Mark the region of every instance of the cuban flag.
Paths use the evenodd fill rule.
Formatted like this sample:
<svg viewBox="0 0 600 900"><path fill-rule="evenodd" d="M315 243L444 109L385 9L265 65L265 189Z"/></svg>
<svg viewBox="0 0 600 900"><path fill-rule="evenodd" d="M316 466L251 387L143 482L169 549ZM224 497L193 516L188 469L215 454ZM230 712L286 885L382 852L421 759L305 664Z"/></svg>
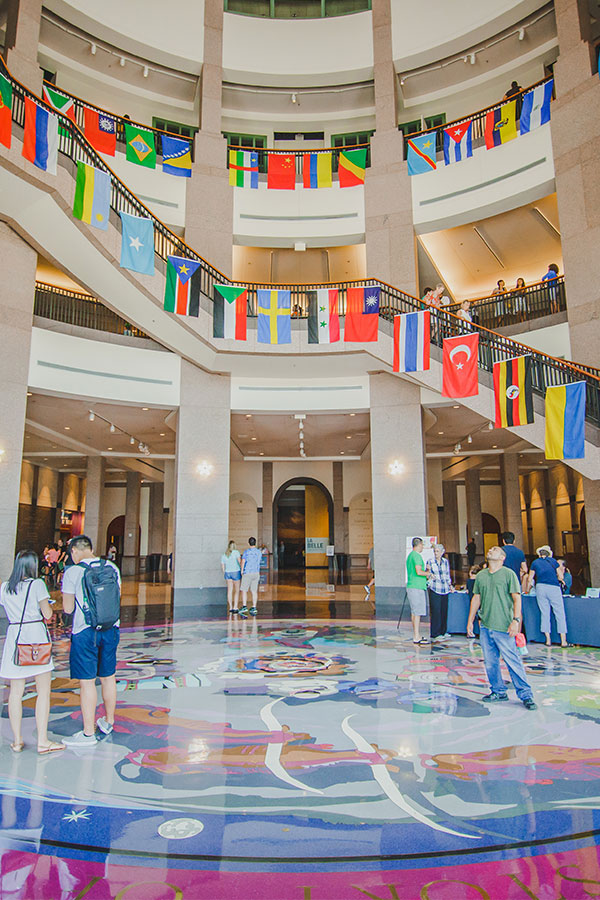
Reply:
<svg viewBox="0 0 600 900"><path fill-rule="evenodd" d="M448 165L452 163L461 161L473 156L472 141L472 119L444 129L443 138L443 148L445 164Z"/></svg>
<svg viewBox="0 0 600 900"><path fill-rule="evenodd" d="M400 315L394 317L394 335L393 372L411 372L424 371L430 369L430 311L416 312Z"/></svg>
<svg viewBox="0 0 600 900"><path fill-rule="evenodd" d="M550 108L554 82L551 78L549 81L537 86L532 90L524 94L519 124L520 134L524 134L549 122L551 117Z"/></svg>
<svg viewBox="0 0 600 900"><path fill-rule="evenodd" d="M53 114L30 98L25 96L25 122L22 155L40 169L56 176L57 170L58 130L58 118Z"/></svg>

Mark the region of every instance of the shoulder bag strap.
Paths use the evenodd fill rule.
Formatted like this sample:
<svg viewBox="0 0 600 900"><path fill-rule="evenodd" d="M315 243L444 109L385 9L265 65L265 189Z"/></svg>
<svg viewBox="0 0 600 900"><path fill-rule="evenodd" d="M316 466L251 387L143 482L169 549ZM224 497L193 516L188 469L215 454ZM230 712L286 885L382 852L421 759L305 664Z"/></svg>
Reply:
<svg viewBox="0 0 600 900"><path fill-rule="evenodd" d="M19 625L19 629L17 635L15 643L18 644L19 639L24 621L25 612L27 607L28 600L33 582L33 579L29 583L27 590L20 621Z"/></svg>

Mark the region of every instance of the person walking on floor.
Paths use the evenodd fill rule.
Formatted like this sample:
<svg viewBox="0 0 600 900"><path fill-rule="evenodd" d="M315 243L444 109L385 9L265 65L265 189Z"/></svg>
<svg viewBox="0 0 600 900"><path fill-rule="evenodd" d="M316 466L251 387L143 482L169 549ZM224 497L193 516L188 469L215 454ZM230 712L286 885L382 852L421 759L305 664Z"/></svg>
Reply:
<svg viewBox="0 0 600 900"><path fill-rule="evenodd" d="M476 543L474 537L471 537L466 547L466 551L468 564L469 569L474 566L477 549Z"/></svg>
<svg viewBox="0 0 600 900"><path fill-rule="evenodd" d="M27 678L34 678L36 687L35 715L37 731L37 749L39 754L47 754L65 749L65 744L49 740L47 732L50 706L51 674L54 668L53 660L41 665L21 666L14 661L17 644L47 643L49 639L46 623L52 619L51 599L45 583L38 575L39 558L35 552L28 550L18 552L10 578L0 586L0 603L4 608L9 621L0 668L0 676L10 682L8 713L14 740L10 746L14 753L20 753L25 747L22 735L22 701Z"/></svg>
<svg viewBox="0 0 600 900"><path fill-rule="evenodd" d="M527 680L521 655L517 648L515 638L521 628L521 590L516 574L504 565L505 553L501 547L493 546L488 550L487 557L488 567L480 571L476 576L467 625L467 636L473 638L475 614L479 611L480 625L480 638L490 693L481 698L486 702L499 702L509 700L501 672L500 661L504 660L518 696L528 711L537 709L531 688Z"/></svg>
<svg viewBox="0 0 600 900"><path fill-rule="evenodd" d="M374 549L372 546L368 554L368 561L369 569L371 573L371 577L368 583L364 587L367 594L370 596L371 588L375 583L374 554Z"/></svg>
<svg viewBox="0 0 600 900"><path fill-rule="evenodd" d="M567 628L564 604L561 586L563 578L563 573L559 562L553 558L551 549L547 544L535 550L539 558L532 562L529 578L529 590L530 592L535 578L536 599L540 611L541 621L541 631L545 634L546 646L551 646L551 607L555 616L562 647L568 647L566 634Z"/></svg>
<svg viewBox="0 0 600 900"><path fill-rule="evenodd" d="M235 541L231 540L228 544L227 549L221 558L221 565L227 587L227 592L228 612L232 614L237 614L241 579L241 573L240 554L236 547Z"/></svg>
<svg viewBox="0 0 600 900"><path fill-rule="evenodd" d="M447 630L448 608L448 595L455 590L451 580L449 561L444 555L445 547L441 544L435 544L434 549L434 559L429 566L429 576L427 582L429 594L430 614L430 634L432 642L437 642L451 637Z"/></svg>
<svg viewBox="0 0 600 900"><path fill-rule="evenodd" d="M506 531L501 535L505 557L503 565L514 571L521 585L524 583L524 579L528 571L525 555L521 549L516 547L514 543L515 539L514 532Z"/></svg>
<svg viewBox="0 0 600 900"><path fill-rule="evenodd" d="M427 615L427 587L428 569L425 565L422 553L424 545L421 537L413 537L412 542L412 550L407 557L406 563L407 575L407 596L411 611L411 618L413 629L413 644L427 644L428 640L420 635L420 617Z"/></svg>
<svg viewBox="0 0 600 900"><path fill-rule="evenodd" d="M118 617L112 626L101 630L92 627L89 603L84 584L85 567L94 567L95 577L104 579L103 591L107 593L120 589L121 581L119 570L111 561L98 559L89 536L79 535L70 540L69 545L74 565L65 570L62 586L63 610L68 614L74 612L70 654L70 677L80 681L80 701L84 728L65 740L66 745L95 747L97 743L95 732L97 727L106 736L113 731L116 705L116 656L120 633L120 621ZM105 713L96 723L97 690L96 678L100 678L101 690Z"/></svg>
<svg viewBox="0 0 600 900"><path fill-rule="evenodd" d="M256 546L256 538L250 537L248 541L249 546L242 555L241 568L241 578L242 606L239 611L240 617L245 618L249 614L255 616L257 615L258 588L260 576L260 567L263 555L263 551ZM247 604L248 591L252 596L252 605L249 610Z"/></svg>

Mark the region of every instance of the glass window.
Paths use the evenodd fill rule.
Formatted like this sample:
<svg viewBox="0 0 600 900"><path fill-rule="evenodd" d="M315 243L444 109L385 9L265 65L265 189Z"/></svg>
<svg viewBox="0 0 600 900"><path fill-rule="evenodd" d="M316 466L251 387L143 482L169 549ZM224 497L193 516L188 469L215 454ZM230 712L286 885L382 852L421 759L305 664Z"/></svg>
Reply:
<svg viewBox="0 0 600 900"><path fill-rule="evenodd" d="M159 118L153 117L152 123L153 127L179 136L192 139L199 129L196 127L180 123L173 122Z"/></svg>
<svg viewBox="0 0 600 900"><path fill-rule="evenodd" d="M370 167L370 137L374 134L374 130L364 131L365 132L331 135L331 146L335 148L347 147L348 148L367 145L366 167ZM334 156L333 163L333 171L337 172L338 168L337 163L337 156Z"/></svg>
<svg viewBox="0 0 600 900"><path fill-rule="evenodd" d="M232 148L238 147L241 149L249 149L264 150L266 147L267 139L265 135L236 134L224 132L223 134L227 141L228 145ZM266 173L267 169L267 153L259 153L259 172Z"/></svg>

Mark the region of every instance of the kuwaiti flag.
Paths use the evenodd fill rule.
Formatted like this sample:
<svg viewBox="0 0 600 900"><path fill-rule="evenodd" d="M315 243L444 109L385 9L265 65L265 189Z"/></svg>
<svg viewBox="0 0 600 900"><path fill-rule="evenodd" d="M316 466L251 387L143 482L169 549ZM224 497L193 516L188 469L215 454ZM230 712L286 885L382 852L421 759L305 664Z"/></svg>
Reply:
<svg viewBox="0 0 600 900"><path fill-rule="evenodd" d="M551 117L550 109L554 84L553 78L545 83L537 86L532 90L524 94L519 125L520 134L525 134L536 128L549 122Z"/></svg>
<svg viewBox="0 0 600 900"><path fill-rule="evenodd" d="M198 279L193 278L200 266L200 262L185 258L174 256L169 256L167 265L164 304L164 310L181 315L199 317L199 286Z"/></svg>
<svg viewBox="0 0 600 900"><path fill-rule="evenodd" d="M340 340L340 329L338 311L338 289L321 289L313 291L307 291L309 305L308 326L308 343L314 343L329 344Z"/></svg>
<svg viewBox="0 0 600 900"><path fill-rule="evenodd" d="M55 175L57 171L58 125L58 118L26 95L25 100L25 123L22 155L40 169Z"/></svg>
<svg viewBox="0 0 600 900"><path fill-rule="evenodd" d="M393 372L409 372L424 371L430 369L430 312L427 310L400 315L394 317L394 337Z"/></svg>
<svg viewBox="0 0 600 900"><path fill-rule="evenodd" d="M473 155L472 144L472 120L457 124L444 129L443 140L443 147L445 164L448 165L452 163L461 161Z"/></svg>
<svg viewBox="0 0 600 900"><path fill-rule="evenodd" d="M247 309L248 299L246 287L214 284L213 334L214 338L225 338L245 341L247 337Z"/></svg>

